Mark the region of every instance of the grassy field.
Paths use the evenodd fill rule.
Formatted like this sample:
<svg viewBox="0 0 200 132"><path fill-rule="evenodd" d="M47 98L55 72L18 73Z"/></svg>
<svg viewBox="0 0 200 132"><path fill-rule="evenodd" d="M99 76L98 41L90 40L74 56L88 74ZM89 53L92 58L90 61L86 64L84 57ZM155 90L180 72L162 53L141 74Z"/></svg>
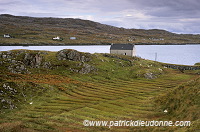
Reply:
<svg viewBox="0 0 200 132"><path fill-rule="evenodd" d="M17 131L15 132L25 131L30 132L41 131L45 131L49 132L54 131L78 131L121 131L119 132L131 131L195 131L199 130L199 88L200 80L197 71L187 71L183 73L178 70L169 69L162 67L160 63L137 58L100 54L91 55L92 60L86 63L95 66L96 70L87 74L81 74L70 70L70 68L74 68L78 61L64 60L57 61L55 52L48 52L48 54L44 54L45 61L51 62L51 68L33 68L26 66L32 74L17 74L11 73L6 70L1 70L1 90L8 85L18 91L13 97L10 92L3 96L7 97L15 103L18 108L12 109L6 109L1 107L0 124L0 131L4 132ZM149 121L154 120L189 120L193 123L191 127L118 127L98 126L99 127L83 126L83 120L100 121L137 120ZM153 79L149 79L144 76L145 72L150 72L157 76ZM0 66L8 66L5 59L1 59L4 63ZM16 59L21 60L24 53ZM23 92L27 97L22 97ZM168 113L162 112L167 109ZM15 53L19 51L12 51Z"/></svg>

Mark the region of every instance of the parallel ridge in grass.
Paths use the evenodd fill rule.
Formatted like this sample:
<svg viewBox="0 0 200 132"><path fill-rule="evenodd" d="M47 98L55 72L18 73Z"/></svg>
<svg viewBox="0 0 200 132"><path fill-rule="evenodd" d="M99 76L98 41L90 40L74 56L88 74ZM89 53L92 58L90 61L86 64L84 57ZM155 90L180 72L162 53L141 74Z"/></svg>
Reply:
<svg viewBox="0 0 200 132"><path fill-rule="evenodd" d="M153 80L139 79L122 80L118 79L112 80L102 80L92 79L88 81L83 78L77 79L82 82L82 85L76 85L72 90L67 90L68 86L63 84L63 91L58 97L48 101L41 105L32 105L31 108L19 111L17 115L8 117L9 119L16 120L22 120L26 127L37 130L48 131L55 131L59 130L62 131L69 130L84 131L88 131L95 130L93 131L104 130L125 131L129 130L138 129L131 127L118 127L109 129L108 127L84 127L82 123L85 120L101 120L105 121L128 120L150 120L155 118L154 115L156 114L152 100L155 96L177 86L177 84L181 84L185 79L179 79L171 78L167 77L167 79L157 79Z"/></svg>

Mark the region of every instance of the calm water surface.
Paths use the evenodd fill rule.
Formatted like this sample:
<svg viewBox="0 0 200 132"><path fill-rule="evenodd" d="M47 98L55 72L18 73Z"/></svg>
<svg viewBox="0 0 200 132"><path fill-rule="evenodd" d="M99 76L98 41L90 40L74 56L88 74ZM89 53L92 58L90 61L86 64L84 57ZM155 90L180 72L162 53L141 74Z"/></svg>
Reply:
<svg viewBox="0 0 200 132"><path fill-rule="evenodd" d="M195 63L200 62L200 45L136 45L136 52L137 56L147 59L151 60L155 60L155 59L160 62L170 63L175 64L194 65ZM109 53L110 51L110 46L108 45L88 45L86 46L31 46L27 47L19 46L0 46L0 51L6 51L16 49L21 49L38 50L57 51L64 49L74 49L82 52L97 53ZM157 59L156 57L157 54Z"/></svg>

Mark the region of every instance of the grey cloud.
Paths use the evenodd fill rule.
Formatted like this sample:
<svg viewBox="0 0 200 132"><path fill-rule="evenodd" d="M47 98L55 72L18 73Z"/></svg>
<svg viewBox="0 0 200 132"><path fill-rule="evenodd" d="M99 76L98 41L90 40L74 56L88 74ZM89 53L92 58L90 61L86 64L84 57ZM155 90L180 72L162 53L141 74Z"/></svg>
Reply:
<svg viewBox="0 0 200 132"><path fill-rule="evenodd" d="M138 10L143 9L147 11L147 15L148 14L156 16L163 16L167 17L180 16L184 16L184 15L188 16L192 14L193 15L198 15L200 11L200 2L197 0L129 0L129 2L131 2L134 8L137 8Z"/></svg>
<svg viewBox="0 0 200 132"><path fill-rule="evenodd" d="M131 9L132 7L133 6L129 4L129 1L125 0L110 0L112 1L104 0L96 0L93 5L100 9L100 10L105 12L107 11L111 12L120 11L128 9Z"/></svg>
<svg viewBox="0 0 200 132"><path fill-rule="evenodd" d="M6 12L6 10L4 9L0 9L0 12Z"/></svg>
<svg viewBox="0 0 200 132"><path fill-rule="evenodd" d="M18 0L14 1L10 0L4 1L0 0L0 12L7 13L13 13L13 15L21 15L41 17L68 17L72 16L82 18L88 18L91 20L119 27L134 28L147 28L145 29L159 28L164 29L175 32L196 33L200 33L200 28L199 23L200 19L200 4L199 0L108 0L55 0Z"/></svg>
<svg viewBox="0 0 200 132"><path fill-rule="evenodd" d="M6 6L10 5L17 4L20 2L18 1L0 1L0 5L2 6Z"/></svg>
<svg viewBox="0 0 200 132"><path fill-rule="evenodd" d="M20 1L16 1L9 0L5 1L0 1L0 14L8 14L12 11L10 11L10 7L15 7L15 4L16 6L19 2L20 4Z"/></svg>
<svg viewBox="0 0 200 132"><path fill-rule="evenodd" d="M187 9L186 10L190 9L188 10L194 9L198 9L200 4L198 0L127 0L130 2L134 5L138 6L136 7L150 8L167 7L171 9L183 10Z"/></svg>

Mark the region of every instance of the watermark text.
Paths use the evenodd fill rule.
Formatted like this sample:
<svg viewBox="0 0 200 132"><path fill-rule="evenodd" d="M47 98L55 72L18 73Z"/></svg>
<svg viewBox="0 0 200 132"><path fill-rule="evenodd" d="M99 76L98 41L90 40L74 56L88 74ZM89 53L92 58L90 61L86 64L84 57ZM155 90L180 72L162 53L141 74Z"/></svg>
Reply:
<svg viewBox="0 0 200 132"><path fill-rule="evenodd" d="M189 121L174 121L176 122L170 121L154 121L156 120L149 121L135 120L137 121L130 120L126 120L110 121L96 121L84 120L83 123L84 126L92 127L93 126L103 126L111 128L112 127L117 127L121 126L125 127L142 126L183 126L181 127L186 126L190 126L191 124L191 122Z"/></svg>

